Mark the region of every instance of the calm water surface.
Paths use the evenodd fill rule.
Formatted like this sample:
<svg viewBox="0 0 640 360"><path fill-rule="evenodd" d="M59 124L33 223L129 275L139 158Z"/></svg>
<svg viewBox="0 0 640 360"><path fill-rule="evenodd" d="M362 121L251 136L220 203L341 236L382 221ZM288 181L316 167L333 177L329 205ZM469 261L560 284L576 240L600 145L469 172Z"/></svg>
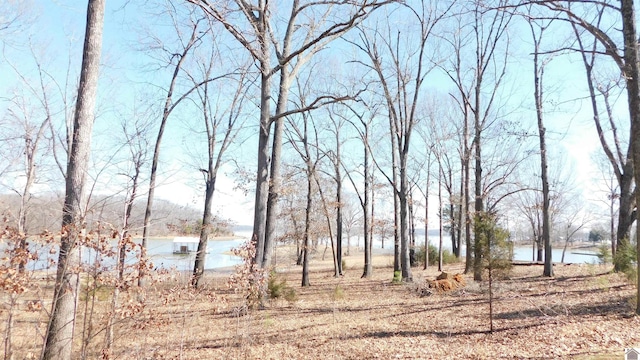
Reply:
<svg viewBox="0 0 640 360"><path fill-rule="evenodd" d="M173 238L155 239L148 240L148 254L156 269L175 269L179 271L192 271L195 259L195 254L173 254ZM241 246L251 235L251 231L235 231L236 238L227 240L214 240L208 242L208 251L205 262L205 269L213 269L233 266L241 263L241 259L230 254L231 249ZM55 269L55 263L57 259L57 253L49 254L49 248L41 247L36 250L39 255L39 259L29 263L28 267L35 270L48 269ZM566 249L564 263L598 263L598 259L595 253L586 250ZM91 264L99 260L102 266L108 268L114 266L114 260L109 258L97 259L95 251L84 248L82 254L82 262ZM532 248L528 246L515 246L514 251L514 260L532 261ZM391 239L385 240L385 248L382 248L382 242L378 239L374 239L373 247L375 253L393 253L393 243ZM350 242L352 249L363 247L363 240L353 236ZM562 248L553 248L553 262L560 262L562 255ZM430 244L437 246L440 239L436 236L429 236ZM444 247L450 249L450 241L448 237L442 239ZM135 257L132 253L127 259L127 263L132 264L136 261ZM136 243L140 243L142 239L135 239ZM117 242L113 241L112 246L116 246ZM0 244L0 250L2 250L4 244ZM346 238L344 244L345 248L347 244ZM466 252L463 247L462 253ZM423 243L418 241L420 246Z"/></svg>

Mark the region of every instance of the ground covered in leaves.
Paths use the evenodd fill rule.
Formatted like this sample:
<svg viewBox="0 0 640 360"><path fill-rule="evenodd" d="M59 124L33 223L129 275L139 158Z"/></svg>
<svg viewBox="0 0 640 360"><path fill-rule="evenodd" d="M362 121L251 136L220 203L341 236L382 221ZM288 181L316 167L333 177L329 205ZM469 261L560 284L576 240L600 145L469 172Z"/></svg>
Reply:
<svg viewBox="0 0 640 360"><path fill-rule="evenodd" d="M554 278L543 278L541 266L515 266L510 278L494 281L494 331L490 333L488 290L488 282L477 283L465 274L466 286L444 293L423 292L427 279L433 280L440 273L435 269L413 269L414 284L393 284L392 257L376 256L374 275L369 279L361 279L361 257L353 255L347 258L345 276L335 278L329 261L315 261L311 271L311 287L300 288L300 268L289 263L278 266L277 276L296 292L288 296L268 301L261 309L245 309L243 297L228 287L228 272L207 272L206 287L197 292L190 291L181 283L189 280L178 275L172 283L159 286L148 293L144 309L132 314L136 321L124 319L117 325L114 347L109 358L124 359L475 359L540 359L544 358L623 359L625 347L640 347L640 317L634 316L635 290L622 275L610 273L610 265L556 265ZM89 358L100 358L101 334L96 329ZM24 332L13 340L16 347L27 346L29 334ZM444 270L451 273L463 272L463 265L447 265ZM24 348L17 351L18 358L26 357ZM37 352L35 344L30 351Z"/></svg>

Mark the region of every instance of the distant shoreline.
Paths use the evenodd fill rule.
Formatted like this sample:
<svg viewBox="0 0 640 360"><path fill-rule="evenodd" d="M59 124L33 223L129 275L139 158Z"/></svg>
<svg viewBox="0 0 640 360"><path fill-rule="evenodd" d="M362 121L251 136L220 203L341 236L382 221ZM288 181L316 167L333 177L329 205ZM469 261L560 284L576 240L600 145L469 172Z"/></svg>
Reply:
<svg viewBox="0 0 640 360"><path fill-rule="evenodd" d="M207 241L225 241L236 240L247 239L246 237L235 235L229 235L227 236L221 236L209 237ZM177 237L195 238L199 238L199 236L188 236L180 235L182 236L175 235L177 236L153 236L148 238L149 241L159 240L164 241L168 240L172 240ZM136 241L138 239L142 239L142 236L135 236L133 237Z"/></svg>

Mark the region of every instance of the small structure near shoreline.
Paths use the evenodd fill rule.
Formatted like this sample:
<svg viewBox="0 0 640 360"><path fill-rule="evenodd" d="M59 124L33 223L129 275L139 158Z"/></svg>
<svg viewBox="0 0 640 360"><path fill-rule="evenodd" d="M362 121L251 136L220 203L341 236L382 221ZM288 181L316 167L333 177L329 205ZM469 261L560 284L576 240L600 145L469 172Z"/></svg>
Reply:
<svg viewBox="0 0 640 360"><path fill-rule="evenodd" d="M175 237L173 240L173 254L186 254L193 253L197 252L199 242L199 238L195 237Z"/></svg>

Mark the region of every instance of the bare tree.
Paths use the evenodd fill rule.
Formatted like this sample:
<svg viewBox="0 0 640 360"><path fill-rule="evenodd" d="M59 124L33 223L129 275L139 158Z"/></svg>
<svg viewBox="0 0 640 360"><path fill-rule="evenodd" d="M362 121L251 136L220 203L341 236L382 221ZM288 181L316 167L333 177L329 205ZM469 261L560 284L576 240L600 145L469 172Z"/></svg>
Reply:
<svg viewBox="0 0 640 360"><path fill-rule="evenodd" d="M640 178L640 153L640 72L638 48L635 5L633 0L621 0L619 7L606 2L585 3L589 8L585 12L586 16L579 14L576 9L584 9L582 2L566 1L532 1L518 2L515 6L534 4L545 7L562 16L561 20L573 24L591 34L601 47L597 52L609 56L615 63L619 69L626 86L628 108L630 123L629 143L631 150L631 157L633 164L633 174L635 179ZM599 23L599 10L596 14L595 21L587 16L595 14L591 5L596 5L611 12L620 22L622 26L606 28ZM617 31L622 40L623 44L617 44L613 36L607 31ZM634 191L635 203L640 203L640 191ZM636 305L636 313L640 314L640 300ZM640 212L636 211L635 217L636 221L640 221ZM640 250L640 241L637 242L637 250ZM640 286L637 286L639 299L640 297ZM640 239L640 232L637 232L638 241ZM638 277L638 285L640 285L640 277Z"/></svg>
<svg viewBox="0 0 640 360"><path fill-rule="evenodd" d="M201 285L202 275L204 271L207 243L212 224L212 208L217 176L220 168L224 162L226 153L238 133L244 119L241 111L246 97L245 77L249 73L245 68L235 80L236 86L230 98L230 102L226 108L219 96L224 93L222 87L218 88L215 95L210 93L210 83L205 83L198 89L207 142L207 151L206 166L200 169L203 175L205 183L204 208L197 252L194 266L192 284L195 288ZM214 51L204 70L204 78L209 80L214 64ZM217 95L218 101L214 103L212 98ZM226 82L225 86L230 85Z"/></svg>
<svg viewBox="0 0 640 360"><path fill-rule="evenodd" d="M184 71L187 59L200 42L209 32L210 28L204 18L191 13L187 36L182 33L181 25L176 18L176 14L170 11L171 21L178 36L181 49L175 50L165 48L161 37L152 37L152 46L165 52L169 64L164 66L172 66L173 70L165 98L157 136L155 142L149 179L149 186L145 213L142 244L142 257L146 256L147 244L151 228L152 214L156 185L161 146L168 119L172 113L181 102L188 98L191 93L204 84L222 77L204 79L187 89L181 95L177 95L180 77ZM144 287L146 280L144 269L140 268L139 285Z"/></svg>
<svg viewBox="0 0 640 360"><path fill-rule="evenodd" d="M319 1L292 1L289 14L279 12L274 3L263 0L259 0L254 3L238 0L229 2L225 6L202 0L188 0L200 7L214 19L223 24L225 28L249 53L258 64L261 78L260 85L260 112L253 239L256 243L256 261L262 267L268 267L273 246L273 232L280 181L280 161L283 125L282 118L293 113L307 111L320 105L322 98L309 103L308 108L287 110L290 85L305 62L328 43L351 29L367 17L371 12L390 1L359 1L349 2ZM274 96L271 89L276 75L280 76L279 85ZM271 109L271 99L276 99L276 108L273 115ZM272 146L270 149L271 127L275 123ZM284 24L278 23L283 18Z"/></svg>
<svg viewBox="0 0 640 360"><path fill-rule="evenodd" d="M640 179L640 67L639 60L636 21L636 13L633 0L621 0L621 12L624 43L624 55L625 65L623 73L627 84L627 93L628 97L629 113L631 121L631 132L630 137L632 145L632 149L634 166L634 175L635 179ZM636 314L640 314L640 277L638 277L637 289ZM636 252L640 254L640 232L636 231L636 243L637 247ZM640 191L635 191L636 204L640 204ZM640 211L636 211L636 224L640 224ZM640 269L640 262L637 262L637 269Z"/></svg>
<svg viewBox="0 0 640 360"><path fill-rule="evenodd" d="M545 59L540 59L541 45L544 32L548 27L549 23L538 24L532 21L528 22L530 28L534 47L533 57L534 73L534 94L538 132L541 167L542 197L542 241L544 242L545 256L543 276L553 277L552 246L550 236L550 217L549 213L550 201L547 158L546 131L543 118L544 114L543 104L544 100L544 93L543 80L544 70L547 60Z"/></svg>
<svg viewBox="0 0 640 360"><path fill-rule="evenodd" d="M37 80L30 80L13 64L8 62L19 78L21 84L27 92L22 91L10 99L6 117L6 128L16 132L12 134L4 134L4 141L7 150L22 158L20 162L12 156L5 157L5 161L21 163L19 173L15 174L24 179L20 184L11 184L12 189L20 198L17 217L17 230L19 235L23 237L20 241L20 247L26 251L28 230L28 219L33 187L43 177L41 173L46 173L45 156L50 153L52 145L51 140L48 136L53 114L50 103L49 77L35 53L32 44L30 46L38 76ZM20 263L20 271L24 271L24 264ZM5 170L10 170L11 164Z"/></svg>
<svg viewBox="0 0 640 360"><path fill-rule="evenodd" d="M131 239L132 221L134 205L139 195L139 187L142 180L142 173L148 161L148 153L150 146L149 139L151 123L150 118L135 108L132 115L133 121L129 121L129 116L121 115L127 119L121 122L122 142L127 149L128 158L120 174L126 178L125 192L121 222L118 236L117 253L118 262L116 266L117 274L117 283L112 292L111 305L112 314L115 314L119 306L120 287L124 286L125 264L128 245ZM104 348L107 353L111 353L114 340L114 320L112 315L107 321L105 328L105 339Z"/></svg>
<svg viewBox="0 0 640 360"><path fill-rule="evenodd" d="M372 174L370 162L371 160L370 131L373 120L376 116L377 111L376 107L368 107L365 103L364 110L358 110L350 106L346 106L354 117L345 116L346 121L352 125L357 132L363 147L362 174L363 187L358 186L350 171L346 167L344 161L341 166L345 167L345 172L356 193L362 209L363 216L362 220L364 243L364 266L362 278L367 278L371 277L373 272L372 257L372 206L370 201L373 184Z"/></svg>
<svg viewBox="0 0 640 360"><path fill-rule="evenodd" d="M470 192L466 184L470 181L469 170L471 166L471 155L473 155L474 171L474 191L475 195L474 210L477 217L486 210L486 195L483 191L483 182L486 176L483 172L483 138L485 130L496 123L496 112L498 91L506 73L508 51L507 28L513 16L509 13L490 9L488 4L475 3L468 7L464 6L459 13L460 28L454 31L458 34L449 42L454 51L455 57L446 72L457 88L456 100L464 115L463 134L463 161L465 190L464 203L469 204ZM482 249L472 245L469 237L471 218L469 214L466 224L467 248L467 270L471 259L470 249L473 249L474 280L482 280ZM471 145L467 144L467 136L472 138ZM463 49L471 48L467 57ZM501 52L504 43L507 49ZM466 205L468 212L471 206Z"/></svg>
<svg viewBox="0 0 640 360"><path fill-rule="evenodd" d="M434 66L428 65L428 61L436 62L439 60L430 58L426 48L435 27L453 6L448 4L441 9L428 3L423 2L421 6L412 7L408 5L401 6L398 11L406 11L406 16L414 18L418 29L406 29L407 31L416 31L419 35L415 42L404 42L401 34L405 29L394 29L390 27L384 30L374 29L372 36L362 30L360 44L354 44L369 57L367 63L360 63L374 72L382 90L382 96L387 108L387 115L389 119L392 148L392 175L385 175L393 187L398 200L396 211L399 211L400 247L400 264L403 281L412 282L412 276L410 264L409 223L408 208L409 188L408 164L412 132L418 120L418 104L425 79Z"/></svg>
<svg viewBox="0 0 640 360"><path fill-rule="evenodd" d="M88 0L87 19L81 72L73 129L72 145L70 151L67 170L65 203L63 208L62 233L52 308L42 355L42 359L72 359L73 335L79 283L77 244L85 229L84 219L86 202L85 183L90 154L90 147L99 72L105 0Z"/></svg>
<svg viewBox="0 0 640 360"><path fill-rule="evenodd" d="M333 128L329 130L333 133L335 140L335 151L329 151L329 157L333 166L333 172L332 177L335 183L336 199L335 197L336 217L336 253L337 275L343 275L342 261L343 257L343 230L344 226L343 215L343 209L345 205L343 199L342 182L344 178L342 174L342 161L341 152L343 140L341 135L345 122L343 118L333 115L331 111L328 114Z"/></svg>
<svg viewBox="0 0 640 360"><path fill-rule="evenodd" d="M585 43L583 31L573 22L572 26L584 65L595 127L603 150L614 173L620 190L617 196L619 205L617 229L615 235L615 241L612 241L612 254L616 260L615 253L617 248L629 246L630 230L634 220L635 198L634 200L635 187L633 177L632 143L630 142L623 148L621 135L613 115L610 101L611 91L619 84L607 84L599 83L594 72L596 64L598 45L598 40L594 39L590 45ZM599 94L605 106L606 124L610 130L610 137L607 136L601 115L600 105L598 101ZM618 261L614 261L614 269L619 271L623 265ZM598 24L604 15L602 7L598 12Z"/></svg>
<svg viewBox="0 0 640 360"><path fill-rule="evenodd" d="M292 146L301 157L305 165L306 185L305 228L302 248L303 266L301 283L303 287L310 286L309 275L310 246L311 220L313 205L313 198L314 182L318 189L321 187L317 179L317 168L321 159L317 146L317 128L313 122L313 117L308 113L302 113L300 117L302 121L301 128L291 120L290 132L288 134ZM316 145L310 142L315 139Z"/></svg>

